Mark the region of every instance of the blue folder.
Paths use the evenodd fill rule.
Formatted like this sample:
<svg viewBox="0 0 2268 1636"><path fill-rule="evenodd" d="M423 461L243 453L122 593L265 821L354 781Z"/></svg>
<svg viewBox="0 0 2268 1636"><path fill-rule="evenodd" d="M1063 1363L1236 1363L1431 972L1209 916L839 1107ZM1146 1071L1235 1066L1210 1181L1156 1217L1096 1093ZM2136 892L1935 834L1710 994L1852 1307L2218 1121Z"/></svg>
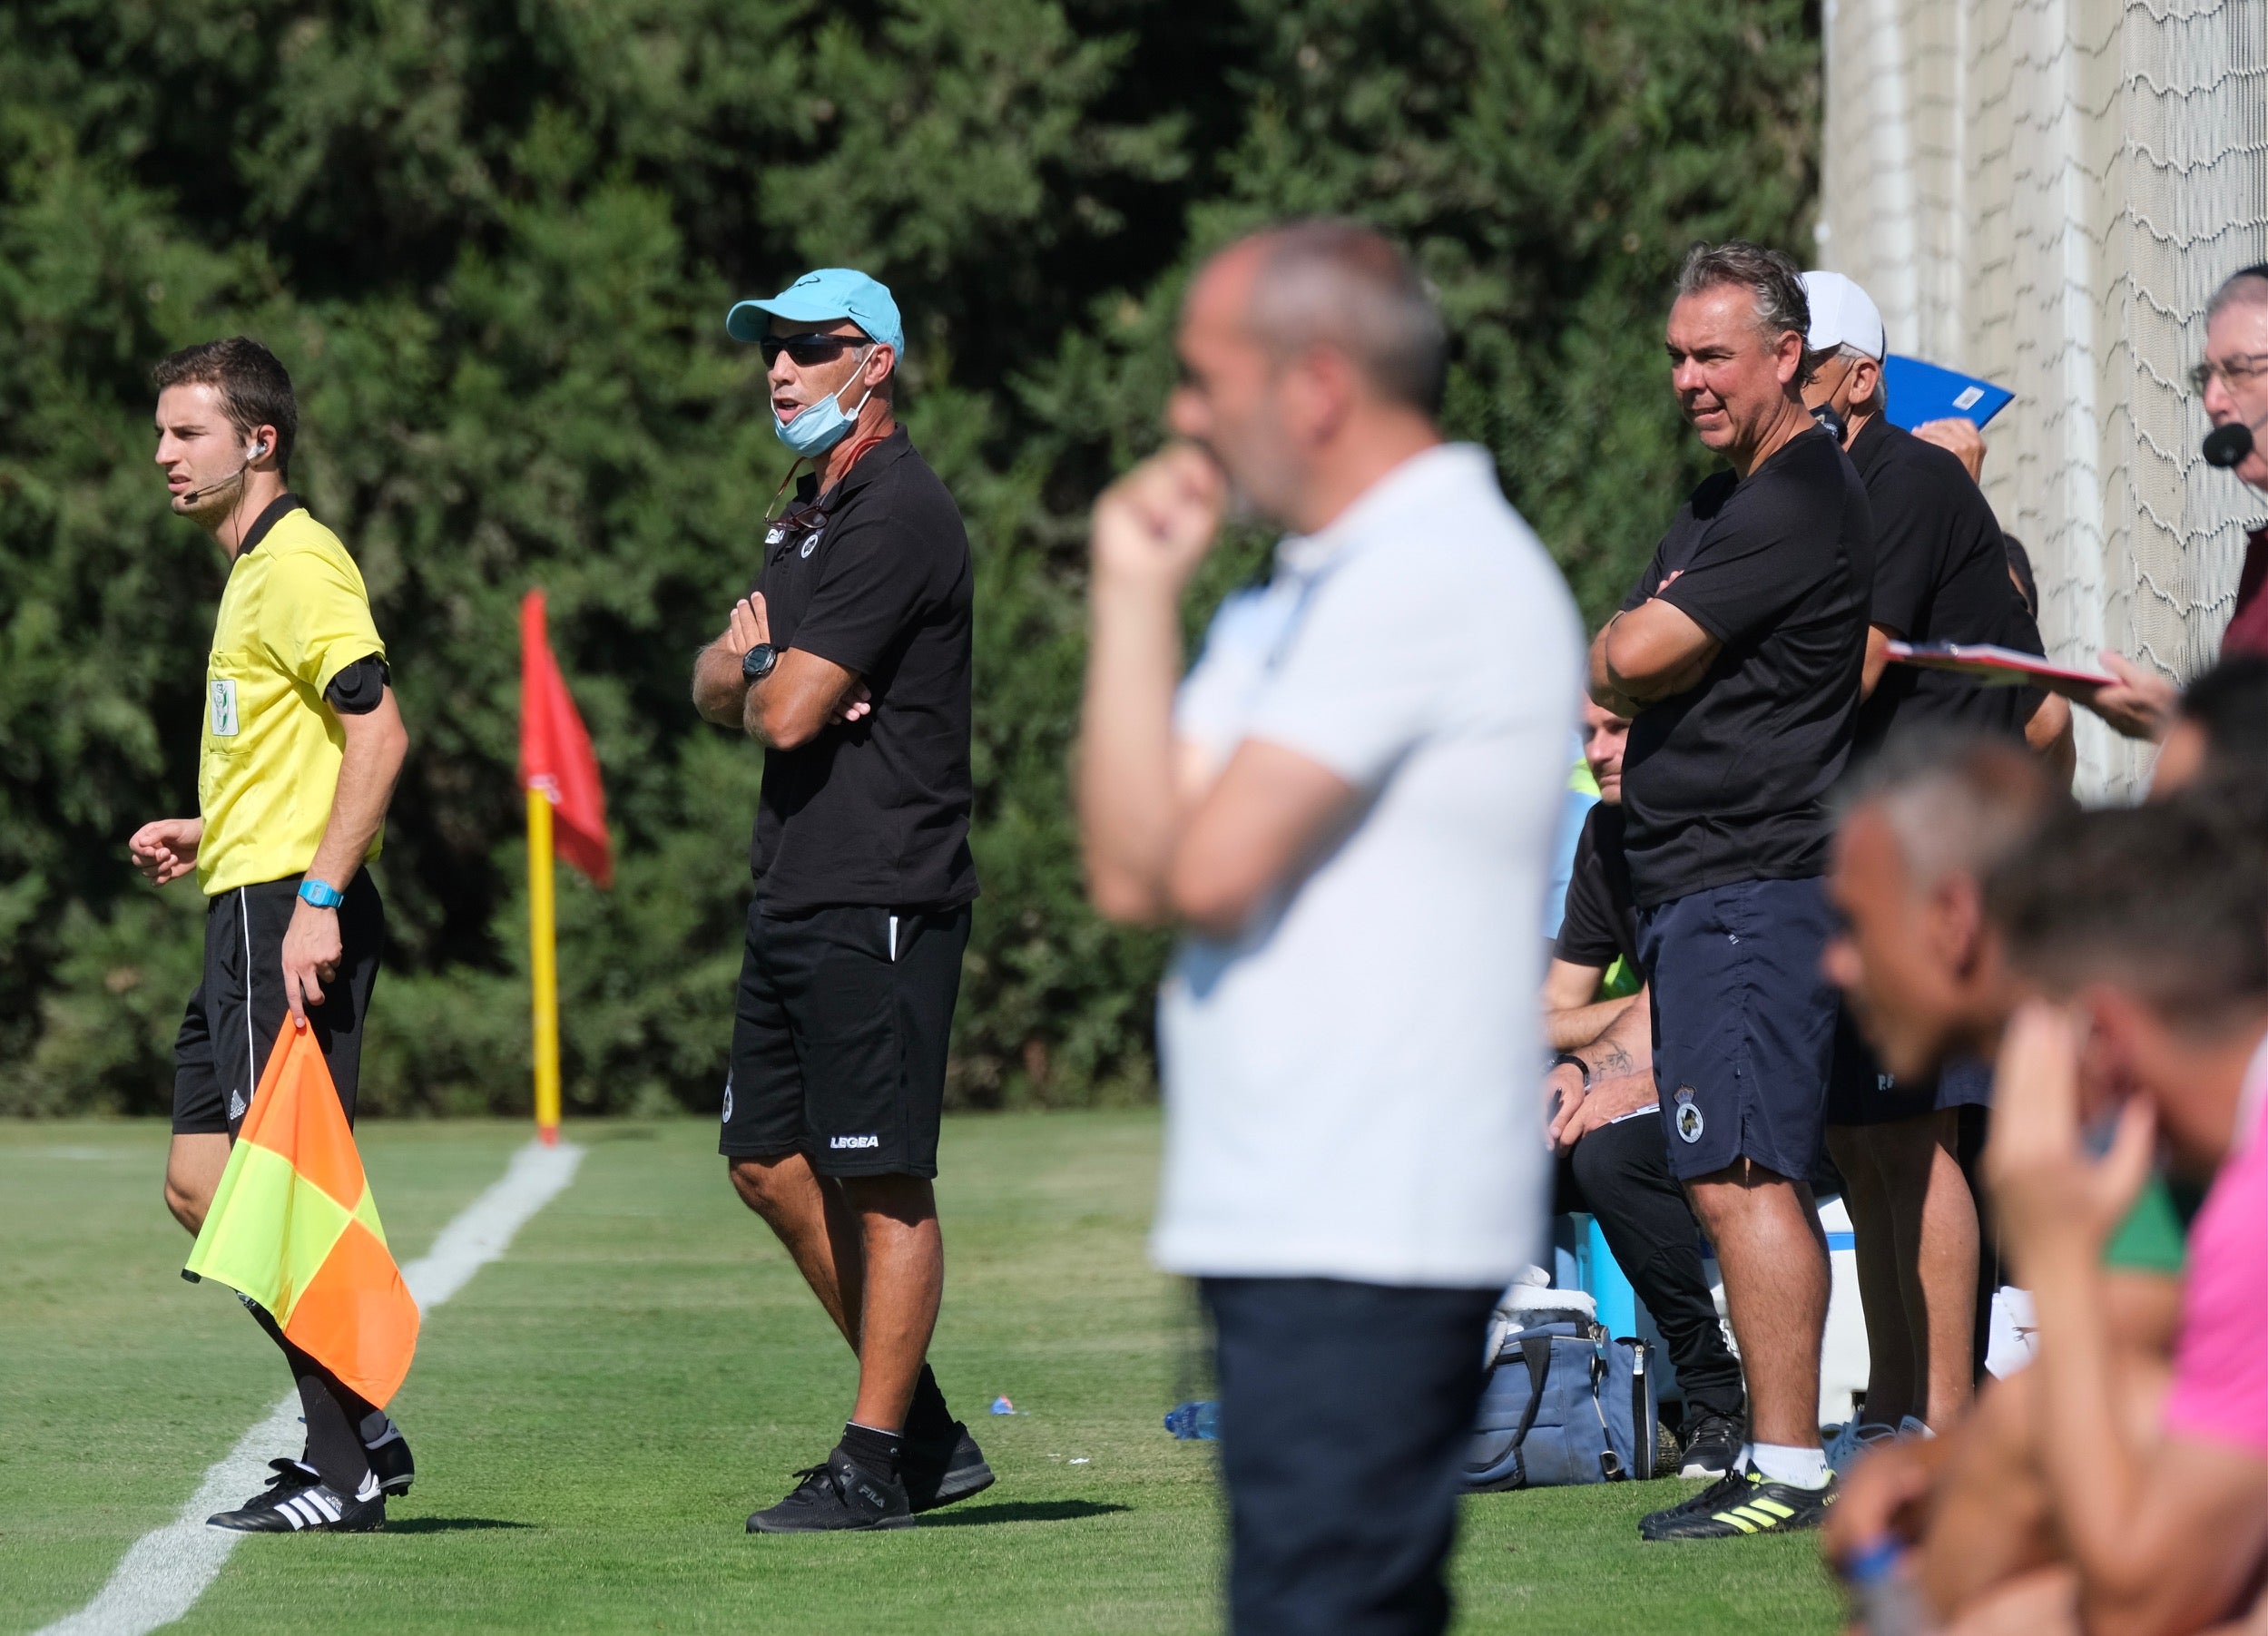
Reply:
<svg viewBox="0 0 2268 1636"><path fill-rule="evenodd" d="M1981 429L2012 399L2013 394L1993 384L1903 356L1890 355L1885 359L1883 376L1889 400L1887 416L1893 425L1910 430L1930 420L1966 417Z"/></svg>

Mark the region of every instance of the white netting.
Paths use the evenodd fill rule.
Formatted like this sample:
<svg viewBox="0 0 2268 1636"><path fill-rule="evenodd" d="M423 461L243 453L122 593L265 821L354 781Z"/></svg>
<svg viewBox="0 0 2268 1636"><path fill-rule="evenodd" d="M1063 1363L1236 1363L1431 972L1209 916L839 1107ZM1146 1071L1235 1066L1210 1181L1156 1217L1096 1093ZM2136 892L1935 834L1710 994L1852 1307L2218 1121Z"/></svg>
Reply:
<svg viewBox="0 0 2268 1636"><path fill-rule="evenodd" d="M2052 654L2082 661L2107 645L2184 679L2212 661L2230 610L2247 522L2268 504L2198 459L2206 421L2185 376L2203 350L2203 305L2227 272L2268 257L2268 0L1828 0L1821 262L1857 278L1881 306L1893 348L1993 379L2018 395L1991 426L1984 485L2005 526L2031 550L2042 588L2042 625ZM2132 790L2147 759L2081 714L2082 792L2107 798Z"/></svg>

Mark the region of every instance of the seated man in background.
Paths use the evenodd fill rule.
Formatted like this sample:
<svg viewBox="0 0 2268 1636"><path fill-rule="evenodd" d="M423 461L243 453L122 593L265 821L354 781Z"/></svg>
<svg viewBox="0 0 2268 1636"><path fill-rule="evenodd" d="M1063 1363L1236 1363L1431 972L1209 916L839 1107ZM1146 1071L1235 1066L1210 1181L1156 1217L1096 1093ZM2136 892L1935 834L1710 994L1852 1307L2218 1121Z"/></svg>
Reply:
<svg viewBox="0 0 2268 1636"><path fill-rule="evenodd" d="M2001 936L1983 912L1983 876L2025 849L2042 823L2068 803L2057 779L2005 740L1905 740L1889 749L1846 799L1830 886L1846 927L1829 951L1829 967L1886 1063L1898 1073L1926 1073L1949 1057L1992 1055L2014 1001ZM2037 1416L2036 1371L2027 1368L1987 1385L1968 1419L1938 1440L1881 1445L1857 1463L1827 1526L1827 1552L1844 1565L1885 1540L1913 1545L1912 1573L1926 1599L1941 1612L1966 1606L1987 1590L2048 1559L2052 1547L2042 1454L2045 1439L2077 1435ZM2154 1181L2105 1249L2100 1311L2127 1367L2164 1369L2177 1311L2184 1236L2198 1195Z"/></svg>
<svg viewBox="0 0 2268 1636"><path fill-rule="evenodd" d="M2268 868L2260 833L2258 788L2205 786L2161 805L2067 816L1993 880L1988 905L2029 998L2011 1020L1997 1072L2002 1115L1987 1151L1987 1176L2010 1254L2034 1298L2038 1327L2038 1418L2060 1432L2040 1441L2054 1555L1958 1612L1955 1632L2116 1631L2138 1636L2189 1636L2242 1611L2268 1563L2268 1349L2262 1347L2268 1253ZM2104 1313L2103 1248L2146 1183L2158 1142L2174 1169L2212 1187L2194 1225L2169 1386L2156 1371L2123 1368Z"/></svg>
<svg viewBox="0 0 2268 1636"><path fill-rule="evenodd" d="M2268 779L2268 658L2248 654L2224 660L2192 682L2176 705L2173 723L2161 745L2150 788L2155 798L2194 783L2210 769L2234 776L2248 770L2255 778Z"/></svg>
<svg viewBox="0 0 2268 1636"><path fill-rule="evenodd" d="M1743 1391L1739 1364L1727 1344L1699 1253L1700 1228L1673 1172L1653 1070L1650 1012L1644 990L1600 998L1610 968L1638 970L1636 913L1622 846L1621 770L1629 720L1586 700L1583 735L1586 758L1600 792L1581 832L1557 944L1544 985L1546 1027L1558 1055L1546 1085L1552 1139L1559 1161L1554 1210L1587 1211L1596 1219L1614 1255L1661 1332L1685 1399L1683 1477L1719 1477L1730 1469L1743 1441Z"/></svg>

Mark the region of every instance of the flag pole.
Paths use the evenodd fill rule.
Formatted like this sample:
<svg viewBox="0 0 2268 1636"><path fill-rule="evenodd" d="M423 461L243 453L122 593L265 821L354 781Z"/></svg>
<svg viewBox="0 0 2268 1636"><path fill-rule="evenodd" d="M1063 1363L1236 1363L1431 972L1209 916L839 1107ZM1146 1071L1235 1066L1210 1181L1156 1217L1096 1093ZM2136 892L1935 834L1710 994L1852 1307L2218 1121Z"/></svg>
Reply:
<svg viewBox="0 0 2268 1636"><path fill-rule="evenodd" d="M552 815L551 802L544 789L532 784L526 789L535 1120L541 1142L554 1146L558 1139L560 1113Z"/></svg>

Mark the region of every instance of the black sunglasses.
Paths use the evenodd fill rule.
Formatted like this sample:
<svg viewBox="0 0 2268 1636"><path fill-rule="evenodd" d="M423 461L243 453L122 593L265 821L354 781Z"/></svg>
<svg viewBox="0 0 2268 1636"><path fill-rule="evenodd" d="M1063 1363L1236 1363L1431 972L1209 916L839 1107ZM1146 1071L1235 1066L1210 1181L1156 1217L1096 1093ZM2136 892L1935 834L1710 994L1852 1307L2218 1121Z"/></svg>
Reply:
<svg viewBox="0 0 2268 1636"><path fill-rule="evenodd" d="M758 343L764 362L768 368L784 350L798 367L807 367L830 361L843 351L872 345L870 338L863 336L839 336L820 333L805 333L789 336L766 336Z"/></svg>

